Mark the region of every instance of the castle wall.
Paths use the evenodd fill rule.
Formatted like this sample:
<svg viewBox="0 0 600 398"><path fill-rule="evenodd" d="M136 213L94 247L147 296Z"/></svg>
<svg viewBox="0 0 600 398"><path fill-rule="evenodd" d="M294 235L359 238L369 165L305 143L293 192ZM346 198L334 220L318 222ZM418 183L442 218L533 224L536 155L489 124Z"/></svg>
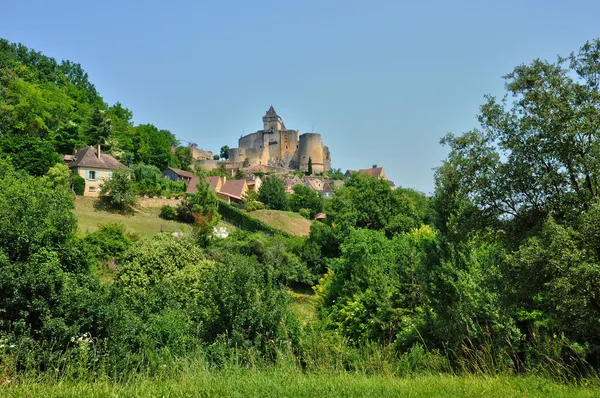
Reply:
<svg viewBox="0 0 600 398"><path fill-rule="evenodd" d="M245 136L240 138L238 144L240 148L264 148L265 141L264 132L260 131Z"/></svg>
<svg viewBox="0 0 600 398"><path fill-rule="evenodd" d="M310 157L312 163L313 172L320 172L324 171L324 153L321 135L316 133L306 133L299 136L299 170L308 170L308 162Z"/></svg>
<svg viewBox="0 0 600 398"><path fill-rule="evenodd" d="M228 163L236 167L243 167L243 164L247 156L245 148L230 148L228 153L229 155Z"/></svg>

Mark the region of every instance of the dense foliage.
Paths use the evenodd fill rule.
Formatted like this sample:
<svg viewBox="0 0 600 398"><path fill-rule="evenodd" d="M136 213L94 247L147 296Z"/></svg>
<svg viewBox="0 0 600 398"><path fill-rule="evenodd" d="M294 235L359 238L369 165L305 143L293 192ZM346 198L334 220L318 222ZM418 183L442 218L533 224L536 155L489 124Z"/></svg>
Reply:
<svg viewBox="0 0 600 398"><path fill-rule="evenodd" d="M282 180L274 177L267 177L262 184L259 193L259 197L260 201L264 203L269 209L280 210L287 210L287 198L285 190L285 186Z"/></svg>
<svg viewBox="0 0 600 398"><path fill-rule="evenodd" d="M127 166L137 163L153 165L162 170L168 166L187 168L191 161L191 152L189 148L178 147L173 155L171 146L178 146L178 141L172 133L149 124L134 126L132 112L118 103L111 106L106 104L80 65L69 61L58 62L54 59L19 44L13 44L0 38L0 153L13 155L20 160L13 165L33 175L42 176L52 166L61 161L62 156L89 145L101 144L105 152L111 154Z"/></svg>
<svg viewBox="0 0 600 398"><path fill-rule="evenodd" d="M433 197L355 172L329 201L304 187L296 187L288 198L281 180L269 176L262 185L260 198L269 208L328 214L324 221L313 221L308 237L293 237L252 218L251 214L219 201L204 179L177 209L165 207L161 216L193 222L193 238L162 234L138 240L121 225L106 225L83 237L77 237L72 195L78 183L55 158L71 144L103 142L116 156L136 162L132 172L118 172L102 189L110 205L126 206L127 191L173 192L183 186L161 186L159 170L187 153L172 154L173 136L150 125L132 126L130 112L120 106L105 106L79 67L66 62L60 65L37 53L1 41L0 116L2 155L0 159L0 341L0 372L40 371L62 372L66 360L78 360L79 377L92 379L138 371L155 374L198 351L217 367L231 359L253 367L254 361L275 362L287 358L302 369L363 370L417 369L487 373L533 372L572 381L596 374L600 366L600 206L597 182L600 176L598 125L600 118L600 41L596 40L575 53L554 63L537 60L507 75L507 90L514 96L511 105L489 98L481 108L480 129L442 139L451 151L436 172ZM309 305L317 314L291 306L291 290L312 285L315 293ZM211 233L221 216L241 229L219 240ZM25 146L17 168L10 153Z"/></svg>

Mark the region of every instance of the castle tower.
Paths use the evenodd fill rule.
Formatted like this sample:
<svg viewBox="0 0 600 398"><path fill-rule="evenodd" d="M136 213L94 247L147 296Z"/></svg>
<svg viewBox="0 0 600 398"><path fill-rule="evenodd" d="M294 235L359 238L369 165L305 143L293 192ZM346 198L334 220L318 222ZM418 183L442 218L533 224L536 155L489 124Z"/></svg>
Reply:
<svg viewBox="0 0 600 398"><path fill-rule="evenodd" d="M278 116L272 105L263 117L264 131L280 131L285 130L285 127L280 116Z"/></svg>

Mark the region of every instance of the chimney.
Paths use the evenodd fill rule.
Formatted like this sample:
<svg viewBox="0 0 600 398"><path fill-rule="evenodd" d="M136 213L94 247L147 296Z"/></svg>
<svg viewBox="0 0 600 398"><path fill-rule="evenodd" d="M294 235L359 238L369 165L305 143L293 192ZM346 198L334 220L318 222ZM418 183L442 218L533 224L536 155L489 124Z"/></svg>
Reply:
<svg viewBox="0 0 600 398"><path fill-rule="evenodd" d="M100 144L98 144L97 147L97 155L98 159L101 159L101 153Z"/></svg>
<svg viewBox="0 0 600 398"><path fill-rule="evenodd" d="M375 163L372 167L373 169L377 168L377 166Z"/></svg>

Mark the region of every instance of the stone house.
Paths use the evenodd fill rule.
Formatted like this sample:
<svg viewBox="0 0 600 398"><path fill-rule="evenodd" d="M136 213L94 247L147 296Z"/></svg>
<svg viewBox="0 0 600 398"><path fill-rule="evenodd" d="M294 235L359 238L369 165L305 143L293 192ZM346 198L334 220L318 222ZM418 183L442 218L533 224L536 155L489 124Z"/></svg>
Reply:
<svg viewBox="0 0 600 398"><path fill-rule="evenodd" d="M127 168L123 164L110 155L101 153L100 145L97 149L91 146L87 147L76 152L68 163L68 167L73 171L73 173L79 175L85 179L85 185L84 196L88 196L95 197L99 196L101 184L112 177L112 173L114 169Z"/></svg>

